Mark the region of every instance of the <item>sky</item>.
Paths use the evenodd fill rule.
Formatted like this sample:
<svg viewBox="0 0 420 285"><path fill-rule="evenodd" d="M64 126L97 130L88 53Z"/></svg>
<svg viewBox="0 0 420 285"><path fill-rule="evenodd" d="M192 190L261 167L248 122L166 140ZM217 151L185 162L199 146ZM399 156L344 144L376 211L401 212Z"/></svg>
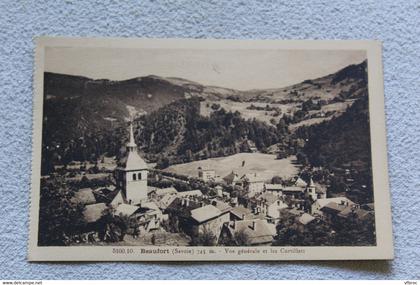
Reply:
<svg viewBox="0 0 420 285"><path fill-rule="evenodd" d="M351 64L357 64L366 59L366 51L348 50L219 50L187 49L144 49L56 47L45 49L45 71L73 75L85 76L94 79L126 80L131 78L152 75L167 77L177 77L191 80L206 85L217 86L242 90L279 88L299 83L307 79L313 79L333 73Z"/></svg>

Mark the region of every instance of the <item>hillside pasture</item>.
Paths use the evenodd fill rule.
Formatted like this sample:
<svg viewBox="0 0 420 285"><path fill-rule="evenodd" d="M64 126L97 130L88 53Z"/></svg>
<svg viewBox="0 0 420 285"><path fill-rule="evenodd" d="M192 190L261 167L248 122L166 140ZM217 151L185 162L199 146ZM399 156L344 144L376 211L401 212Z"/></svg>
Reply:
<svg viewBox="0 0 420 285"><path fill-rule="evenodd" d="M210 100L206 100L201 102L200 109L200 115L208 117L213 110L211 107L214 104L219 104L221 108L225 109L227 111L236 112L236 111L240 112L243 118L248 120L256 119L271 125L270 120L274 118L277 122L285 113L290 114L291 112L296 110L296 104L279 104L275 103L255 102L237 102L229 100L222 100L214 101ZM281 110L281 114L278 116L273 116L277 111L267 111L263 110L247 109L252 105L264 108L267 104L271 107L276 107Z"/></svg>
<svg viewBox="0 0 420 285"><path fill-rule="evenodd" d="M166 171L198 178L198 168L214 169L219 179L224 177L233 171L241 176L247 173L257 173L265 180L269 181L274 176L279 176L285 179L293 178L298 172L298 166L293 162L297 159L294 155L287 158L278 160L275 155L259 153L239 153L231 156L215 158L174 165L173 165L163 170ZM241 165L245 162L243 166Z"/></svg>

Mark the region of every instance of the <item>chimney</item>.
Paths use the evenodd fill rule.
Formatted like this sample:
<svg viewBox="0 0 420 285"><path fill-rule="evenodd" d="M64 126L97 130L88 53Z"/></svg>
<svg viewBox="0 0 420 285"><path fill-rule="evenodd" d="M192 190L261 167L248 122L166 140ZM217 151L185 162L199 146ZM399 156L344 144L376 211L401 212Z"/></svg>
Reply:
<svg viewBox="0 0 420 285"><path fill-rule="evenodd" d="M242 220L245 220L245 214L242 214Z"/></svg>
<svg viewBox="0 0 420 285"><path fill-rule="evenodd" d="M189 205L189 199L186 199L185 202L185 206L188 207Z"/></svg>
<svg viewBox="0 0 420 285"><path fill-rule="evenodd" d="M256 221L254 221L256 220L252 221L252 228L255 232L256 230Z"/></svg>

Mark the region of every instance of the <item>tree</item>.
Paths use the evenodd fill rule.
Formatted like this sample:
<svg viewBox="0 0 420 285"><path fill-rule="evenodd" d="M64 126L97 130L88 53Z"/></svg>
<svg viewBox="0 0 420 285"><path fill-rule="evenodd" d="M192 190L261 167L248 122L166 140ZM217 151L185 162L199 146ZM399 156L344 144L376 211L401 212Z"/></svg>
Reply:
<svg viewBox="0 0 420 285"><path fill-rule="evenodd" d="M42 181L41 185L40 200L39 222L38 239L38 244L42 246L62 246L70 243L73 236L82 233L83 229L86 225L83 215L84 206L74 202L70 199L75 195L73 191L67 188L62 178L55 178L50 182Z"/></svg>
<svg viewBox="0 0 420 285"><path fill-rule="evenodd" d="M306 225L299 225L297 221L295 216L285 211L283 211L279 222L277 226L277 235L274 240L273 245L280 246L318 246L333 245L334 240L332 235L333 231L331 227L327 224L320 220L316 220Z"/></svg>
<svg viewBox="0 0 420 285"><path fill-rule="evenodd" d="M123 240L126 234L128 229L133 226L139 226L136 224L134 225L135 222L133 219L126 216L120 216L116 215L112 209L108 209L102 216L99 220L97 224L98 231L99 237L102 241L109 242L118 242Z"/></svg>
<svg viewBox="0 0 420 285"><path fill-rule="evenodd" d="M272 178L271 183L274 184L283 184L283 179L279 176L275 176L273 177Z"/></svg>
<svg viewBox="0 0 420 285"><path fill-rule="evenodd" d="M203 228L205 229L196 236L192 238L191 245L194 246L214 246L216 242L216 237L213 233L212 231L211 231L206 227Z"/></svg>
<svg viewBox="0 0 420 285"><path fill-rule="evenodd" d="M234 245L239 246L246 246L250 245L250 240L248 235L242 230L241 231L235 232L233 238Z"/></svg>
<svg viewBox="0 0 420 285"><path fill-rule="evenodd" d="M333 225L336 231L335 242L337 245L356 246L376 245L376 237L374 216L372 216L363 220L359 219L355 213L351 213L348 218L344 221L338 219L333 221Z"/></svg>

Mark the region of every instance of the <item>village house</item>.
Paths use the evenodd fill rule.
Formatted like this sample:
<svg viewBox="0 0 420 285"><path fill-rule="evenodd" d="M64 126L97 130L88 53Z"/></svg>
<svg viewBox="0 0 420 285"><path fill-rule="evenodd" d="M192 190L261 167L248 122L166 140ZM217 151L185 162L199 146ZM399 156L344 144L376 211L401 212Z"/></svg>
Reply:
<svg viewBox="0 0 420 285"><path fill-rule="evenodd" d="M156 204L152 202L144 202L141 206L137 206L128 204L121 204L115 208L115 215L121 216L125 216L129 218L133 218L138 222L138 227L139 235L142 235L154 230L160 229L160 224L162 220L162 213Z"/></svg>
<svg viewBox="0 0 420 285"><path fill-rule="evenodd" d="M157 200L155 200L155 201L157 205L161 210L164 214L167 208L177 197L176 195L172 194L168 194Z"/></svg>
<svg viewBox="0 0 420 285"><path fill-rule="evenodd" d="M250 201L250 205L254 213L257 215L261 214L266 217L273 223L280 218L280 211L283 209L288 208L288 205L281 198L276 195L269 193L264 193L254 196Z"/></svg>
<svg viewBox="0 0 420 285"><path fill-rule="evenodd" d="M348 206L338 214L338 217L345 219L356 218L362 221L365 221L370 219L374 220L374 212L373 210L369 210L356 204L355 204Z"/></svg>
<svg viewBox="0 0 420 285"><path fill-rule="evenodd" d="M248 152L254 153L258 152L258 148L257 148L255 143L254 142L254 141L247 139L245 143L245 147L250 151Z"/></svg>
<svg viewBox="0 0 420 285"><path fill-rule="evenodd" d="M220 200L216 199L212 199L209 203L218 209L223 213L229 212L232 208L230 205Z"/></svg>
<svg viewBox="0 0 420 285"><path fill-rule="evenodd" d="M223 178L223 179L227 185L232 186L242 186L242 182L238 174L233 171L232 172Z"/></svg>
<svg viewBox="0 0 420 285"><path fill-rule="evenodd" d="M97 203L96 197L95 197L93 189L89 188L84 188L75 192L73 198L72 196L71 201L75 203L79 203L84 205L88 205Z"/></svg>
<svg viewBox="0 0 420 285"><path fill-rule="evenodd" d="M241 178L243 185L244 189L247 191L248 197L252 197L259 193L262 193L264 190L264 180L259 174L255 173L250 173L242 176Z"/></svg>
<svg viewBox="0 0 420 285"><path fill-rule="evenodd" d="M190 197L188 198L195 197L203 197L203 193L199 190L192 190L190 191L178 192L176 195L181 198L185 198Z"/></svg>
<svg viewBox="0 0 420 285"><path fill-rule="evenodd" d="M230 221L244 220L248 220L253 218L254 216L251 211L251 210L242 206L236 206L230 210Z"/></svg>
<svg viewBox="0 0 420 285"><path fill-rule="evenodd" d="M158 199L159 199L166 195L170 194L170 195L174 194L174 195L178 194L178 191L173 187L169 187L165 188L156 188L155 193L155 198Z"/></svg>
<svg viewBox="0 0 420 285"><path fill-rule="evenodd" d="M305 197L309 197L313 200L311 201L315 201L318 199L325 199L326 197L326 188L321 186L320 184L315 184L311 177L310 181L305 190Z"/></svg>
<svg viewBox="0 0 420 285"><path fill-rule="evenodd" d="M214 189L216 193L217 196L219 197L223 197L223 187L219 185L217 185Z"/></svg>
<svg viewBox="0 0 420 285"><path fill-rule="evenodd" d="M287 215L291 215L296 217L300 217L301 215L305 213L304 211L299 209L293 208L289 208L291 207L283 209L281 211L281 215L283 216Z"/></svg>
<svg viewBox="0 0 420 285"><path fill-rule="evenodd" d="M223 236L228 237L233 240L239 235L243 235L246 240L246 245L253 246L267 246L272 244L273 238L276 234L275 225L271 224L264 220L258 219L254 219L250 220L236 220L226 224L223 230Z"/></svg>
<svg viewBox="0 0 420 285"><path fill-rule="evenodd" d="M185 198L181 198L177 197L167 208L166 210L169 216L169 219L172 223L177 224L178 230L192 237L195 237L199 234L210 232L218 239L219 238L221 229L224 223L229 222L230 216L229 211L222 212L219 209L212 205L207 205L202 201L193 200Z"/></svg>
<svg viewBox="0 0 420 285"><path fill-rule="evenodd" d="M200 167L198 169L198 177L204 181L205 182L214 181L216 177L216 173L214 169L208 169Z"/></svg>
<svg viewBox="0 0 420 285"><path fill-rule="evenodd" d="M321 216L323 220L329 223L330 223L337 220L335 219L337 218L339 213L344 210L347 206L345 203L341 203L339 204L334 202L330 202L320 209L320 211L322 214Z"/></svg>
<svg viewBox="0 0 420 285"><path fill-rule="evenodd" d="M217 243L221 233L224 224L229 222L230 216L228 211L223 212L219 210L219 209L212 205L207 205L195 209L191 211L192 225L192 231L194 236L208 232L211 232L216 238L215 242Z"/></svg>
<svg viewBox="0 0 420 285"><path fill-rule="evenodd" d="M311 214L313 215L317 215L326 219L329 220L343 210L348 206L354 205L354 202L345 197L337 197L333 198L318 199L312 204L311 209Z"/></svg>
<svg viewBox="0 0 420 285"><path fill-rule="evenodd" d="M296 199L300 199L304 197L305 189L307 189L299 186L292 185L294 186L287 186L283 187L282 192L282 194L285 198L287 195L287 197Z"/></svg>
<svg viewBox="0 0 420 285"><path fill-rule="evenodd" d="M294 185L298 187L305 188L309 185L302 179L303 178L298 177L295 182Z"/></svg>
<svg viewBox="0 0 420 285"><path fill-rule="evenodd" d="M303 225L306 225L314 221L316 218L311 215L307 213L303 213L298 219L298 222Z"/></svg>
<svg viewBox="0 0 420 285"><path fill-rule="evenodd" d="M120 191L121 190L116 189L116 187L112 185L109 185L109 186L102 188L100 188L93 190L93 193L95 197L97 203L101 203L110 204L114 198Z"/></svg>
<svg viewBox="0 0 420 285"><path fill-rule="evenodd" d="M103 215L104 213L108 208L105 203L98 203L94 204L90 204L85 206L83 213L84 221L88 224L88 228L98 221Z"/></svg>
<svg viewBox="0 0 420 285"><path fill-rule="evenodd" d="M301 215L296 218L298 230L302 232L303 232L306 226L310 224L314 223L317 221L316 218L311 215L307 213L302 213Z"/></svg>
<svg viewBox="0 0 420 285"><path fill-rule="evenodd" d="M279 184L270 184L266 183L265 185L264 183L264 192L272 194L280 197L282 194L283 185Z"/></svg>

